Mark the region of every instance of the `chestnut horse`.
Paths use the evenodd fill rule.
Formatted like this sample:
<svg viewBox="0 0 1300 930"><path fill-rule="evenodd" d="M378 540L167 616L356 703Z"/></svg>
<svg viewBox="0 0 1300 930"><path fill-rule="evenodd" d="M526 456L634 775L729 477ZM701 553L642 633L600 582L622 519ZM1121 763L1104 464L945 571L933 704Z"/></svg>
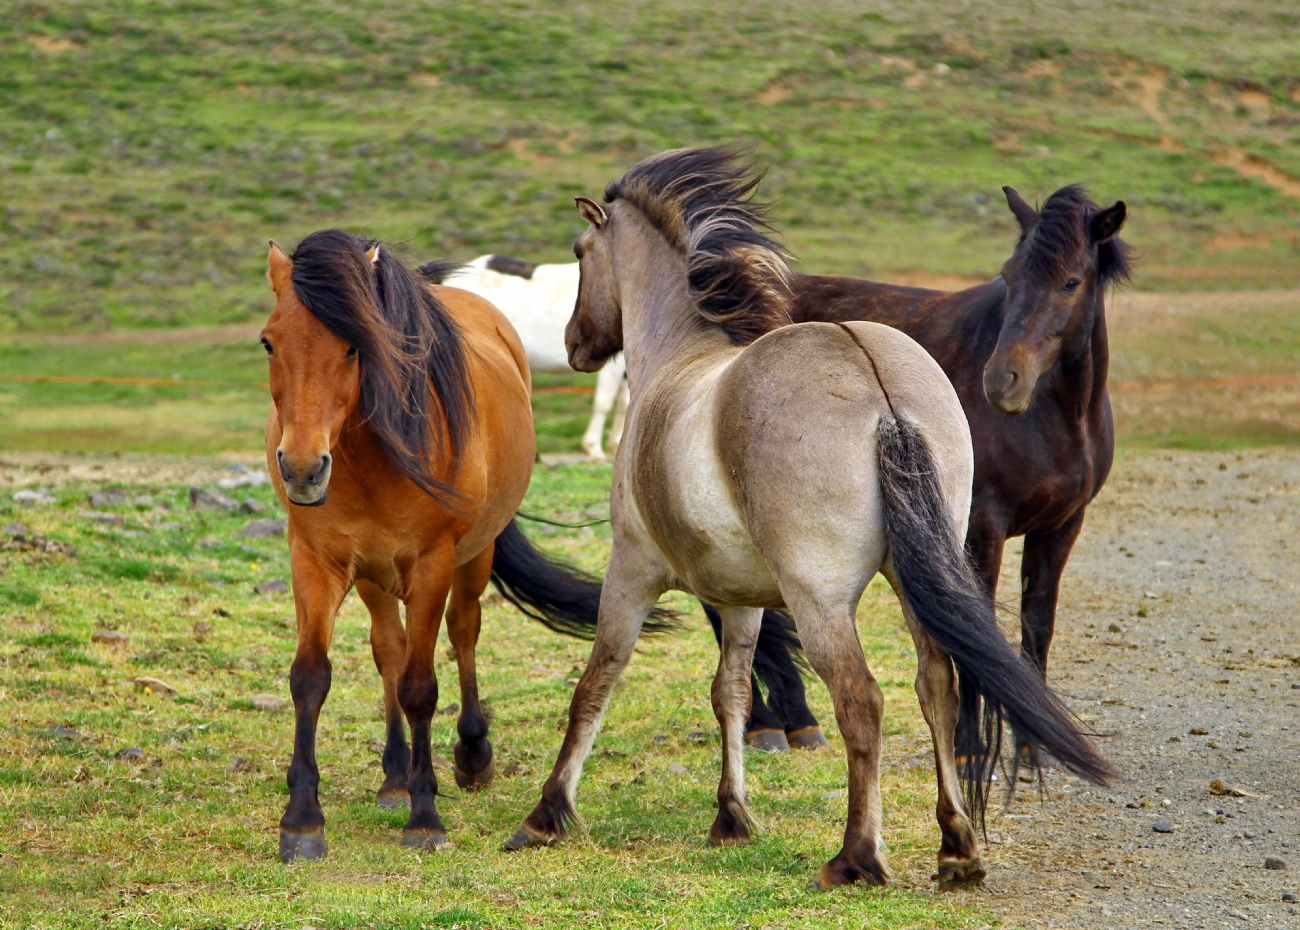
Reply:
<svg viewBox="0 0 1300 930"><path fill-rule="evenodd" d="M901 603L918 652L917 692L932 735L938 779L939 882L946 887L984 878L970 804L980 812L1002 719L1085 778L1103 782L1109 769L1078 729L1069 711L1001 635L991 606L962 549L974 467L970 433L958 397L938 364L915 342L893 328L871 323L772 325L788 315L787 263L750 198L759 180L726 149L673 151L644 161L606 188L608 211L582 197L578 207L591 225L574 246L581 265L579 296L566 336L572 367L593 372L622 349L628 366L631 404L611 490L613 549L602 592L596 642L573 697L563 746L538 804L506 844L511 849L554 842L574 816L575 789L614 684L628 661L648 613L665 590L684 590L717 606L722 618L722 653L711 696L722 734L722 773L711 843L744 843L753 832L743 773L744 725L749 710L751 662L764 608L789 607L813 668L828 684L849 758L848 817L842 850L817 874L821 888L861 880L882 884L889 875L880 840L882 810L879 777L884 697L865 663L853 618L864 587L878 571L890 581ZM968 798L959 791L953 736L959 713L988 733L982 755L967 767Z"/></svg>
<svg viewBox="0 0 1300 930"><path fill-rule="evenodd" d="M1037 211L1009 186L1003 190L1022 231L1014 251L994 281L955 293L889 285L846 276L790 275L791 322L869 320L893 326L915 339L938 361L957 391L971 429L975 453L974 491L966 546L990 596L995 596L1005 539L1024 535L1020 593L1021 650L1045 677L1061 577L1089 504L1104 484L1113 459L1114 437L1107 387L1108 359L1105 301L1108 288L1130 277L1127 247L1117 236L1127 216L1124 201L1102 209L1077 185L1056 190ZM764 674L770 709L764 705L756 687L750 729L804 727L814 720L804 700L801 682L787 661L782 672ZM963 731L959 741L964 752L975 735Z"/></svg>
<svg viewBox="0 0 1300 930"><path fill-rule="evenodd" d="M521 342L505 317L485 300L462 290L427 285L380 244L336 229L307 236L290 259L272 242L268 269L277 304L260 337L268 355L272 406L266 434L267 461L277 495L286 508L299 642L289 678L296 716L294 751L288 774L290 797L281 823L280 854L284 861L325 856L324 817L317 797L316 722L332 680L328 650L339 605L354 585L372 617L371 644L382 677L388 735L380 800L391 807L409 800L410 817L403 831L403 845L431 848L446 841L436 807L429 724L439 697L432 659L443 612L458 665L461 702L455 758L456 781L466 789L484 785L492 776L492 749L478 696L474 655L480 627L479 598L490 580L527 613L566 633L594 624L600 585L543 559L511 520L528 486L535 455L529 371ZM410 725L411 745L407 747L402 715ZM406 604L404 630L398 602Z"/></svg>

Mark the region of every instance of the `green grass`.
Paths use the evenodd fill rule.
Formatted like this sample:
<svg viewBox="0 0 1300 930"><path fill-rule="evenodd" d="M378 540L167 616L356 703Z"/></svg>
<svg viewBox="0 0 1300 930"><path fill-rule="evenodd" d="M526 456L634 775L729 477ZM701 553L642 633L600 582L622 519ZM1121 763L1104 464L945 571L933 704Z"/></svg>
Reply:
<svg viewBox="0 0 1300 930"><path fill-rule="evenodd" d="M892 595L879 581L868 590L860 615L863 643L888 699L884 764L886 839L899 880L893 888L817 894L804 888L816 867L838 848L845 801L821 796L846 786L842 744L832 724L830 754L747 755L752 803L766 829L747 849L712 850L704 844L719 773L719 748L707 690L717 650L696 608L688 633L644 642L617 692L579 793L586 833L553 849L505 855L499 847L534 802L559 743L571 689L564 681L582 667L589 646L555 635L490 599L478 656L483 692L491 707L499 778L481 794L464 795L444 771L439 806L456 849L424 856L399 847L403 813L378 810L379 758L369 745L383 736L380 683L369 653L367 616L354 594L344 603L333 642L334 684L320 722L319 755L330 852L325 861L285 868L276 859L277 824L286 796L284 772L291 749L292 714L255 712L249 698L260 692L288 697L287 674L295 643L291 597L253 595L252 584L289 573L283 539L233 541L244 518L189 512L183 488L141 486L159 509L112 508L126 519L120 528L84 520L86 487L63 487L54 506L21 509L0 503L0 523L21 518L33 530L76 547L74 557L0 549L0 699L7 709L0 733L0 925L19 927L528 927L737 927L976 927L989 921L976 897L932 894L928 877L938 845L928 738L911 689L915 658ZM567 516L607 509L608 467L579 465L538 469L525 507L534 513ZM528 531L550 552L599 570L608 554L609 526L577 532L530 524ZM443 705L457 701L454 666L444 646L436 658ZM455 717L439 714L434 729L435 752L450 757ZM179 691L170 699L133 689L132 678L162 678ZM93 645L90 631L107 626L130 635L125 646ZM826 692L819 685L809 690L816 713L831 724ZM85 741L48 732L56 724L87 734ZM144 750L143 761L117 759L127 746ZM697 730L709 735L701 745L686 737ZM264 487L252 493L276 509Z"/></svg>
<svg viewBox="0 0 1300 930"><path fill-rule="evenodd" d="M668 147L715 142L750 143L773 167L765 191L778 202L773 218L807 269L885 275L911 270L984 275L994 272L1013 242L1013 221L999 200L1002 183L1041 197L1064 182L1087 181L1101 199L1125 198L1134 209L1128 235L1145 256L1139 287L1250 286L1299 282L1298 200L1231 166L1235 149L1300 178L1300 61L1293 14L1270 0L1208 0L1081 7L1058 0L1032 4L924 2L885 9L816 3L424 3L120 2L90 6L66 2L6 5L0 20L0 168L6 203L0 218L0 328L23 330L210 324L258 319L267 307L262 265L268 237L291 244L313 229L342 224L394 240L410 259L501 251L561 261L580 226L571 196L595 193L636 159Z"/></svg>

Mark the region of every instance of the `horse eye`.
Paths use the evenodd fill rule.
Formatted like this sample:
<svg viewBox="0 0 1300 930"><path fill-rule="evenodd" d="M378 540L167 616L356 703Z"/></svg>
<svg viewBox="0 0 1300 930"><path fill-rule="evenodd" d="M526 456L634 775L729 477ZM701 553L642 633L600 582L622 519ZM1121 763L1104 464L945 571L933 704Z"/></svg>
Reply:
<svg viewBox="0 0 1300 930"><path fill-rule="evenodd" d="M583 256L583 251L580 245L576 244L573 247L573 253L575 257L579 260L581 260Z"/></svg>
<svg viewBox="0 0 1300 930"><path fill-rule="evenodd" d="M347 353L347 357L350 358L356 357L358 351L356 346L350 346Z"/></svg>
<svg viewBox="0 0 1300 930"><path fill-rule="evenodd" d="M1071 278L1064 284L1063 289L1067 292L1072 293L1078 288L1081 283L1080 278Z"/></svg>
<svg viewBox="0 0 1300 930"><path fill-rule="evenodd" d="M273 348L270 342L266 339L262 339L261 343L265 350L268 356L273 354Z"/></svg>

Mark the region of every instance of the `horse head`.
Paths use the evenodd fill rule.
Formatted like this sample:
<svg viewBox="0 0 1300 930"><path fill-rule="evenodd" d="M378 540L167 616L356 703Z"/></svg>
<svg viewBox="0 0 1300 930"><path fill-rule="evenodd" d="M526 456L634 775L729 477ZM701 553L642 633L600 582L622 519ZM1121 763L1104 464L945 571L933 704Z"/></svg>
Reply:
<svg viewBox="0 0 1300 930"><path fill-rule="evenodd" d="M582 216L590 225L574 243L573 251L579 262L580 274L578 293L573 313L565 329L565 341L570 366L579 371L598 372L608 360L623 348L622 315L617 289L611 242L608 233L609 215L599 204L585 197L576 197L575 201Z"/></svg>
<svg viewBox="0 0 1300 930"><path fill-rule="evenodd" d="M983 369L984 395L992 406L1005 413L1020 414L1029 407L1037 381L1065 355L1086 346L1103 303L1106 286L1129 277L1129 267L1125 245L1116 237L1127 216L1123 200L1103 210L1076 185L1057 190L1037 211L1011 187L1004 187L1009 207L1020 223L1021 233L1015 252L1000 272L1007 288L1004 317L995 350Z"/></svg>

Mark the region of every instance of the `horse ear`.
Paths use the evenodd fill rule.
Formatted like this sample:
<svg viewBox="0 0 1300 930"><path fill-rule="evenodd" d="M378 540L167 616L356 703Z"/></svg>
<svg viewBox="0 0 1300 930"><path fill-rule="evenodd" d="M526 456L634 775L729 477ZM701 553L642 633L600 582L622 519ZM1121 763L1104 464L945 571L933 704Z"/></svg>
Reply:
<svg viewBox="0 0 1300 930"><path fill-rule="evenodd" d="M377 266L380 258L380 244L377 243L367 251L366 255L367 259L372 266Z"/></svg>
<svg viewBox="0 0 1300 930"><path fill-rule="evenodd" d="M268 277L275 293L279 293L291 284L292 268L292 262L272 239L270 243L270 251L268 257Z"/></svg>
<svg viewBox="0 0 1300 930"><path fill-rule="evenodd" d="M1003 190L1011 211L1016 217L1022 229L1027 230L1028 226L1037 218L1038 212L1012 187L1004 185Z"/></svg>
<svg viewBox="0 0 1300 930"><path fill-rule="evenodd" d="M601 206L591 199L579 196L574 199L580 213L589 223L597 228L602 227L607 220L607 214Z"/></svg>
<svg viewBox="0 0 1300 930"><path fill-rule="evenodd" d="M1126 220L1127 210L1125 202L1121 200L1097 214L1093 219L1090 226L1090 236L1093 244L1099 244L1109 241L1117 235Z"/></svg>

